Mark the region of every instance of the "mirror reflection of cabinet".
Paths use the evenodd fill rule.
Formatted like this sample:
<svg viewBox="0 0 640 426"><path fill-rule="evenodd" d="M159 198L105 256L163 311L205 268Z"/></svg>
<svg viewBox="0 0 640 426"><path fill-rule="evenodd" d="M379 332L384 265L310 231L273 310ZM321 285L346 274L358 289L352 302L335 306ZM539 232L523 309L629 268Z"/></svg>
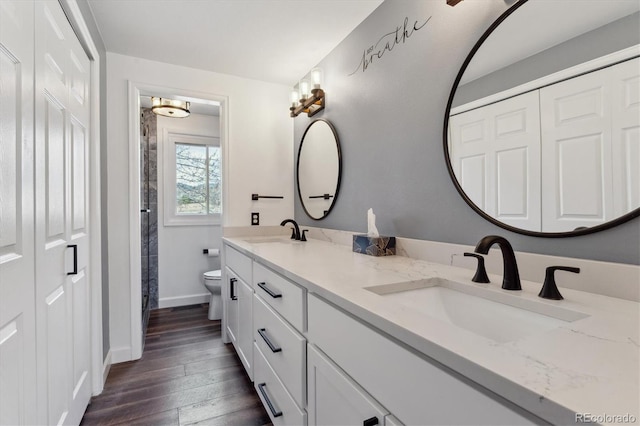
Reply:
<svg viewBox="0 0 640 426"><path fill-rule="evenodd" d="M601 1L579 0L556 2L541 0L517 0L479 39L462 65L450 95L445 116L444 148L447 165L454 185L469 206L487 220L510 231L532 236L557 237L581 235L606 229L640 216L640 122L640 66L637 61L640 56L640 3L636 0Z"/></svg>
<svg viewBox="0 0 640 426"><path fill-rule="evenodd" d="M640 78L640 58L631 60L498 102L452 116L450 120L450 156L452 168L467 196L486 213L506 224L531 231L560 232L603 224L640 206L640 142L639 135L640 123L638 89Z"/></svg>
<svg viewBox="0 0 640 426"><path fill-rule="evenodd" d="M310 123L303 135L299 150L297 164L297 178L298 192L302 206L309 217L316 220L320 220L327 216L333 207L337 198L341 177L341 155L339 139L334 127L328 120L319 119Z"/></svg>

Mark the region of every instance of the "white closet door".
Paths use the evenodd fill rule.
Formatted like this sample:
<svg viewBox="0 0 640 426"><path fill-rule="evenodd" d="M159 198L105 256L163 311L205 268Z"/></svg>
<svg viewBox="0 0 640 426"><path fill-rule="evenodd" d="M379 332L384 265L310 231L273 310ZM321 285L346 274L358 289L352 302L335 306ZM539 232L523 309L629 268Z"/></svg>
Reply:
<svg viewBox="0 0 640 426"><path fill-rule="evenodd" d="M611 68L612 94L612 160L613 182L613 201L614 217L622 215L640 207L640 58L635 58Z"/></svg>
<svg viewBox="0 0 640 426"><path fill-rule="evenodd" d="M451 117L451 147L450 155L456 175L463 188L472 201L489 215L504 223L520 228L539 231L541 219L539 206L540 190L540 142L538 92L534 91Z"/></svg>
<svg viewBox="0 0 640 426"><path fill-rule="evenodd" d="M543 232L559 232L570 231L579 227L590 227L601 224L612 218L613 208L611 193L612 184L611 163L611 92L608 76L609 68L578 77L541 89L542 155L542 174L544 191L542 200L543 212Z"/></svg>
<svg viewBox="0 0 640 426"><path fill-rule="evenodd" d="M54 424L79 424L90 398L90 309L88 273L88 184L89 62L57 1L38 1L35 7L36 40L35 45L36 90L35 99L36 139L36 227L35 245L37 263L36 274L36 308L38 349L39 393L39 414L41 423Z"/></svg>
<svg viewBox="0 0 640 426"><path fill-rule="evenodd" d="M36 354L34 293L35 286L33 237L34 239L33 138L33 3L20 0L8 1L2 0L0 4L0 425L36 424Z"/></svg>

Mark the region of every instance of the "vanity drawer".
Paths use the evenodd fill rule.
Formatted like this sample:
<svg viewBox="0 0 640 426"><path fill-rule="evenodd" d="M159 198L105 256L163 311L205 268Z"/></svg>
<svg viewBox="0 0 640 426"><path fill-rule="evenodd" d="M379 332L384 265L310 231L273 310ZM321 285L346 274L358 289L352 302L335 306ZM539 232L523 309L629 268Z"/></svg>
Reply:
<svg viewBox="0 0 640 426"><path fill-rule="evenodd" d="M283 385L257 345L254 348L255 355L254 386L274 426L285 425L294 425L298 426L307 424L307 416L305 411L300 409L294 400Z"/></svg>
<svg viewBox="0 0 640 426"><path fill-rule="evenodd" d="M253 266L254 288L255 292L265 300L267 304L294 326L297 330L301 332L305 331L305 324L304 317L306 301L305 294L305 290L287 279L259 264L254 262Z"/></svg>
<svg viewBox="0 0 640 426"><path fill-rule="evenodd" d="M306 351L306 340L267 305L262 298L254 294L254 337L256 344L260 349L272 368L295 400L298 405L302 407L305 403L306 385L306 373L305 369Z"/></svg>
<svg viewBox="0 0 640 426"><path fill-rule="evenodd" d="M241 279L248 283L252 283L252 259L227 245L225 245L225 262L226 266L233 270Z"/></svg>

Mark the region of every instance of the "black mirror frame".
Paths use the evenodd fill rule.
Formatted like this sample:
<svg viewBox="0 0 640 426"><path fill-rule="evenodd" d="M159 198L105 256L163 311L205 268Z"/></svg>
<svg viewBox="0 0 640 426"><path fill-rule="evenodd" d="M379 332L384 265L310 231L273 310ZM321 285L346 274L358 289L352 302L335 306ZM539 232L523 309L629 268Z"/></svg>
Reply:
<svg viewBox="0 0 640 426"><path fill-rule="evenodd" d="M572 231L560 232L550 232L532 231L519 228L501 222L489 215L476 205L467 195L464 191L455 175L450 159L448 139L449 117L454 98L461 79L469 64L476 53L484 42L497 27L508 17L529 0L519 0L506 11L487 29L476 43L465 60L455 79L448 101L445 112L443 134L443 148L447 169L456 189L468 205L482 217L495 225L512 232L529 236L549 238L569 237L585 235L612 228L639 216L640 216L640 208L637 208L617 218L602 224L593 227L577 229Z"/></svg>
<svg viewBox="0 0 640 426"><path fill-rule="evenodd" d="M307 126L302 137L298 151L296 167L296 181L298 197L306 215L312 219L318 221L326 218L334 207L337 199L341 183L342 165L342 158L339 138L335 128L329 120L325 119L316 119ZM336 144L338 159L338 175L336 184L336 188L334 193L332 202L324 215L319 218L313 217L307 209L301 194L299 177L300 159L305 137L310 128L317 122L320 121L325 122L331 130L335 140Z"/></svg>

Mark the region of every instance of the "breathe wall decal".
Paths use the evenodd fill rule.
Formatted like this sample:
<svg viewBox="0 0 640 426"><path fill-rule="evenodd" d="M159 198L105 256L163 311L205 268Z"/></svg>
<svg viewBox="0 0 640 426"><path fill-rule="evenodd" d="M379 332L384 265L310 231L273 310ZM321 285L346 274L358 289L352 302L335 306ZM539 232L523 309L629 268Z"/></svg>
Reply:
<svg viewBox="0 0 640 426"><path fill-rule="evenodd" d="M347 76L353 75L359 71L365 72L369 66L373 63L374 58L381 59L387 51L392 51L396 45L403 44L417 31L423 28L428 23L431 18L431 16L422 23L420 21L416 20L413 25L409 25L409 18L405 17L404 22L402 26L397 26L395 30L385 34L373 45L365 49L363 52L360 62L354 71Z"/></svg>

